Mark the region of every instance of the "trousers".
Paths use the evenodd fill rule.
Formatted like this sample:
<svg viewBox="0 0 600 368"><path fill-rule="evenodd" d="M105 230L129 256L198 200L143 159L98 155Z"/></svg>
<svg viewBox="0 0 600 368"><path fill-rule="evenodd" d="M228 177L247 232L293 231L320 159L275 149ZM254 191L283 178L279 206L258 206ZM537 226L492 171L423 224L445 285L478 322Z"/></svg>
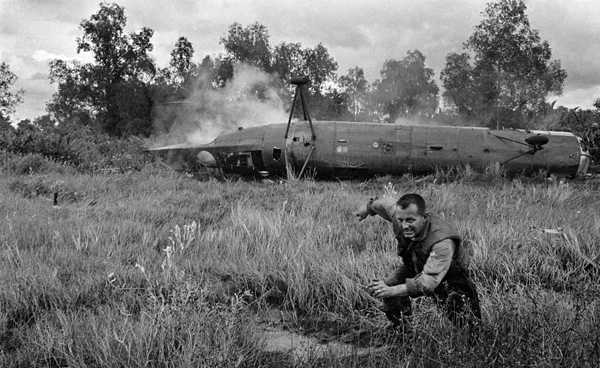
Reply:
<svg viewBox="0 0 600 368"><path fill-rule="evenodd" d="M453 324L460 327L477 323L481 318L481 314L479 300L475 285L470 278L468 272L463 272L462 274L447 276L433 292L431 296L434 298L435 303L443 309L446 315ZM405 296L403 297L396 297L384 298L382 310L394 325L398 325L405 322L406 318L412 314L412 309L410 297ZM392 286L405 283L405 279L416 275L403 268L394 274L393 280L387 286Z"/></svg>

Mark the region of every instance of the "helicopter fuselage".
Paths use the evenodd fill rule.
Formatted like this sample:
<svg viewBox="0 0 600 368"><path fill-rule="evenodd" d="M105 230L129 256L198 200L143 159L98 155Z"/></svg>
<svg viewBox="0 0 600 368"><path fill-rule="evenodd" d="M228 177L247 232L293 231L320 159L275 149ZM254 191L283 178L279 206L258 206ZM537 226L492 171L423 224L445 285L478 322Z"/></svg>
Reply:
<svg viewBox="0 0 600 368"><path fill-rule="evenodd" d="M297 172L302 169L317 176L350 177L384 174L398 175L408 172L418 173L429 172L437 169L468 165L479 171L493 165L501 165L506 172L518 172L543 170L565 176L575 176L581 169L584 159L580 142L576 136L567 132L511 130L491 130L487 128L474 127L420 125L406 125L328 121L313 121L314 135L306 121L292 123L287 139L283 138L286 124L274 124L248 128L221 135L209 144L196 148L197 152L206 151L214 156L216 165L226 173L235 173L245 175L285 175L286 162ZM531 138L539 135L542 139Z"/></svg>

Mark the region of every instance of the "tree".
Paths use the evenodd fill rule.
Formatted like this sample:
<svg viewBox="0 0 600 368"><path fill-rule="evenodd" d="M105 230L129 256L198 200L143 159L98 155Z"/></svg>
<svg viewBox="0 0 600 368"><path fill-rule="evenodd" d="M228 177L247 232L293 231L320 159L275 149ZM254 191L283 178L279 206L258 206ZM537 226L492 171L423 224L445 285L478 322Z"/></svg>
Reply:
<svg viewBox="0 0 600 368"><path fill-rule="evenodd" d="M320 93L315 95L311 95L309 103L310 105L311 116L321 120L351 120L352 116L347 104L348 98L345 92L331 86ZM300 109L296 110L299 114Z"/></svg>
<svg viewBox="0 0 600 368"><path fill-rule="evenodd" d="M149 134L151 129L150 116L152 104L148 87L156 72L153 61L149 54L153 47L150 41L154 31L146 27L137 33L125 34L126 19L124 9L118 5L101 3L99 12L82 21L80 26L84 34L77 39L77 52L93 52L95 63L78 64L57 60L50 63L50 80L58 84L58 91L47 108L58 118L66 119L76 114L87 114L91 118L86 120L92 122L104 131L115 137L130 134Z"/></svg>
<svg viewBox="0 0 600 368"><path fill-rule="evenodd" d="M17 77L10 69L9 65L3 61L0 65L0 122L8 123L9 117L15 110L15 106L22 101L23 90L14 90L14 85L17 79Z"/></svg>
<svg viewBox="0 0 600 368"><path fill-rule="evenodd" d="M15 110L15 106L22 101L23 90L14 90L14 85L17 79L17 77L10 69L9 65L3 61L0 65L0 149L9 149L13 146L16 136L16 129L10 124L10 116Z"/></svg>
<svg viewBox="0 0 600 368"><path fill-rule="evenodd" d="M315 118L324 119L336 119L347 118L346 94L333 88L326 88L326 82L335 80L335 72L338 66L336 61L330 55L325 46L319 44L313 48L305 48L299 43L287 43L283 42L276 46L273 52L272 72L277 74L284 99L290 99L295 87L289 84L292 77L305 76L310 80L307 89L311 113ZM301 114L301 105L298 99L295 112Z"/></svg>
<svg viewBox="0 0 600 368"><path fill-rule="evenodd" d="M178 74L180 76L184 77L192 69L194 65L192 59L194 52L193 46L189 40L185 37L180 37L176 43L174 48L171 53L171 59L170 64L171 68L175 70Z"/></svg>
<svg viewBox="0 0 600 368"><path fill-rule="evenodd" d="M306 74L311 82L309 88L313 94L320 94L325 82L334 78L338 65L334 58L330 56L328 50L320 43L312 49L304 49L304 55Z"/></svg>
<svg viewBox="0 0 600 368"><path fill-rule="evenodd" d="M484 18L464 44L466 53L460 54L452 53L447 56L446 66L442 72L442 80L446 90L444 96L448 102L453 103L461 114L487 119L489 125L515 125L515 120L520 116L523 120L529 113L538 111L545 106L546 97L551 93L558 95L562 93L562 86L566 77L566 71L561 68L560 61L551 59L551 49L547 41L542 41L537 30L531 28L526 12L525 0L500 0L487 4L484 14Z"/></svg>
<svg viewBox="0 0 600 368"><path fill-rule="evenodd" d="M173 49L170 54L171 58L168 67L158 70L154 83L161 85L172 87L176 89L184 87L185 84L196 77L197 67L193 62L192 59L194 52L193 46L187 38L182 36L176 42Z"/></svg>
<svg viewBox="0 0 600 368"><path fill-rule="evenodd" d="M154 75L155 69L154 64L148 52L153 51L153 46L150 41L154 31L145 27L138 33L125 34L126 18L124 8L116 4L109 4L101 3L99 12L93 15L87 20L83 20L80 24L84 36L77 38L77 52L92 52L97 65L105 74L106 82L111 82L130 79L139 79L150 78Z"/></svg>
<svg viewBox="0 0 600 368"><path fill-rule="evenodd" d="M407 56L401 60L390 59L385 62L381 71L381 79L374 83L375 94L374 99L379 111L387 115L387 120L394 122L399 116L409 116L417 114L429 114L434 113L438 105L437 99L438 87L433 79L434 73L432 69L425 66L425 57L419 50L407 51Z"/></svg>
<svg viewBox="0 0 600 368"><path fill-rule="evenodd" d="M228 56L223 56L221 55L215 58L214 66L215 72L215 82L216 86L221 87L225 86L226 83L233 78L234 72L234 68L235 62L232 57Z"/></svg>
<svg viewBox="0 0 600 368"><path fill-rule="evenodd" d="M358 121L361 113L365 108L367 104L367 99L369 83L365 78L363 69L357 66L353 68L349 69L347 74L339 78L339 83L345 93L347 101L346 102L355 121Z"/></svg>
<svg viewBox="0 0 600 368"><path fill-rule="evenodd" d="M220 40L227 54L219 60L218 67L220 79L225 81L233 75L228 75L233 69L233 63L243 63L255 66L268 73L277 73L281 82L281 87L287 85L293 76L302 75L307 76L311 82L309 88L312 94L320 93L326 81L334 78L337 67L337 63L330 55L326 47L320 44L312 48L303 48L300 43L287 43L283 42L271 49L267 27L259 23L255 23L245 27L238 23L233 23L229 28L227 35Z"/></svg>
<svg viewBox="0 0 600 368"><path fill-rule="evenodd" d="M233 61L249 64L255 66L264 71L270 71L271 63L271 49L269 41L269 35L266 26L256 22L246 27L236 22L232 24L229 28L227 36L221 38L221 42L224 46L227 53L232 57Z"/></svg>
<svg viewBox="0 0 600 368"><path fill-rule="evenodd" d="M196 88L199 77L204 67L196 64L192 61L194 50L191 42L184 36L178 38L171 53L171 59L168 67L159 69L153 81L151 89L154 102L160 104L182 100L189 96L192 91Z"/></svg>
<svg viewBox="0 0 600 368"><path fill-rule="evenodd" d="M340 94L337 90L334 96L324 96L333 90L324 90L326 82L334 79L337 68L337 63L330 55L326 47L320 44L312 48L305 48L299 43L289 43L283 42L271 49L267 27L259 23L255 23L245 27L238 23L234 23L229 28L227 35L220 40L224 46L226 54L215 59L214 66L217 86L224 86L227 81L232 78L235 64L242 63L258 67L260 70L279 76L271 87L275 87L282 98L288 100L294 88L289 84L292 77L299 76L305 76L309 78L310 82L308 89L311 101L319 106L323 106L324 115L330 116L332 111L340 111ZM332 106L325 106L332 103Z"/></svg>
<svg viewBox="0 0 600 368"><path fill-rule="evenodd" d="M305 56L305 52L300 43L289 43L283 42L275 47L273 54L272 71L278 75L282 83L289 83L289 82L293 76L303 75L307 74L306 65L304 58Z"/></svg>
<svg viewBox="0 0 600 368"><path fill-rule="evenodd" d="M94 91L92 83L95 79L96 70L92 64L82 64L77 62L69 63L62 60L54 60L50 62L50 72L49 76L50 82L58 84L57 92L53 95L52 99L48 105L48 110L60 121L66 120L76 115L87 116L85 121L90 124L92 123L92 117L97 116L100 109L98 101L100 97L98 93Z"/></svg>
<svg viewBox="0 0 600 368"><path fill-rule="evenodd" d="M321 94L326 81L333 80L338 66L336 61L329 54L328 50L320 43L313 48L303 48L300 43L281 43L274 48L273 57L272 71L278 74L283 84L288 84L292 77L299 76L307 76L310 82L308 88L310 93L313 95Z"/></svg>
<svg viewBox="0 0 600 368"><path fill-rule="evenodd" d="M464 116L471 117L474 113L473 108L478 105L474 100L478 97L473 84L473 71L469 61L469 55L465 53L451 53L446 58L446 64L441 73L441 79L445 89L443 95L447 103L452 104L456 107L457 111Z"/></svg>

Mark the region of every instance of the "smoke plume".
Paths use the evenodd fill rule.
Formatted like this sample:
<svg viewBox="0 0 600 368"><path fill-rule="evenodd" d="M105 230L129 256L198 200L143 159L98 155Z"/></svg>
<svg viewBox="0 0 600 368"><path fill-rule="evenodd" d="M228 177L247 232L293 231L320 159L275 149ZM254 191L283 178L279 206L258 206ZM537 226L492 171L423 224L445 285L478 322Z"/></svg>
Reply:
<svg viewBox="0 0 600 368"><path fill-rule="evenodd" d="M275 78L255 67L243 64L234 65L233 77L223 88L214 88L207 76L201 76L198 81L197 86L186 100L168 106L157 114L162 120L171 119L172 124L167 135L159 138L160 144L188 143L192 145L209 143L221 133L235 130L239 127L247 127L278 123L284 123L287 119L284 104L279 96L275 87Z"/></svg>

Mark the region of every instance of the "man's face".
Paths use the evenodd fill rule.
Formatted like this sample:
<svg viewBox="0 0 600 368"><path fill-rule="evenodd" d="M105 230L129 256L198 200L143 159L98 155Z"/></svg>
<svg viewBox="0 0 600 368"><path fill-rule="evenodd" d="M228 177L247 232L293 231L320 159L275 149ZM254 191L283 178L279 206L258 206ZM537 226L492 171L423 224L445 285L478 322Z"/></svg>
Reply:
<svg viewBox="0 0 600 368"><path fill-rule="evenodd" d="M409 206L403 209L397 205L395 207L395 212L394 216L401 228L404 237L408 239L413 239L419 235L422 231L425 225L425 217L418 213L418 207L414 204L410 204Z"/></svg>

